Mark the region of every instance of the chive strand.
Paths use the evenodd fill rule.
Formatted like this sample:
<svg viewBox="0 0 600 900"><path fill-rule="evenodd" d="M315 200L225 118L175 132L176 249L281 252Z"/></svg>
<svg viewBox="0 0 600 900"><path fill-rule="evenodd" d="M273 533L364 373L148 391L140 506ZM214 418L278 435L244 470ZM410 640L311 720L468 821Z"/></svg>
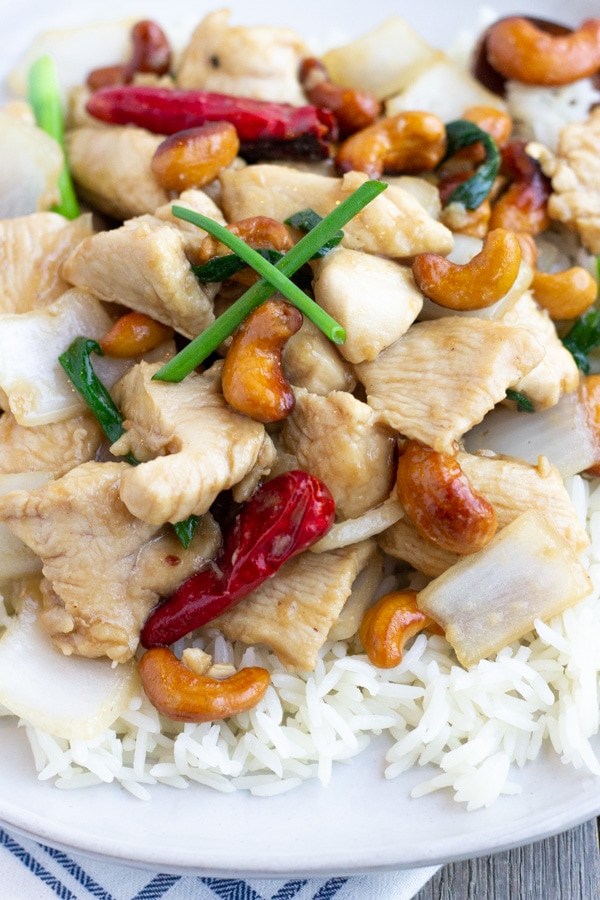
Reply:
<svg viewBox="0 0 600 900"><path fill-rule="evenodd" d="M277 289L263 278L250 288L204 331L193 340L154 375L153 379L175 382L180 381L207 358L244 320L254 309L270 297ZM344 200L301 239L274 267L280 273L289 278L317 252L339 230L388 186L384 183L372 180L364 183Z"/></svg>
<svg viewBox="0 0 600 900"><path fill-rule="evenodd" d="M174 215L203 229L223 243L256 271L277 290L289 300L335 343L344 343L345 333L341 326L276 267L237 236L210 218L183 207L175 206L171 207Z"/></svg>
<svg viewBox="0 0 600 900"><path fill-rule="evenodd" d="M45 55L38 58L31 66L28 73L28 97L38 126L58 143L64 154L65 160L58 179L60 202L52 209L71 220L78 217L80 213L78 202L66 161L62 104L55 64L51 56Z"/></svg>

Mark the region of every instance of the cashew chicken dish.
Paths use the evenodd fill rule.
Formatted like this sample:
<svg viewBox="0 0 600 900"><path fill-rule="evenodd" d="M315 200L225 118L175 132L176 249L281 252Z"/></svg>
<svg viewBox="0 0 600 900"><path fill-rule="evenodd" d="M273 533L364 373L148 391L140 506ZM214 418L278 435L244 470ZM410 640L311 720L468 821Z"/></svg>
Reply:
<svg viewBox="0 0 600 900"><path fill-rule="evenodd" d="M375 735L387 735L381 774L390 779L418 765L425 775L412 797L443 788L472 810L519 791L519 770L547 747L572 766L600 776L592 738L598 731L600 651L600 465L600 310L596 308L600 246L600 18L569 27L516 16L492 20L450 50L433 47L399 16L358 37L317 51L294 29L267 24L241 25L223 8L207 14L180 45L162 22L139 20L112 25L113 54L66 86L54 32L41 35L10 75L11 99L0 112L4 171L0 194L0 713L26 729L37 774L63 788L115 782L145 800L155 783L274 795L315 777L327 786L336 762L358 755ZM62 34L62 52L82 38L76 30Z"/></svg>

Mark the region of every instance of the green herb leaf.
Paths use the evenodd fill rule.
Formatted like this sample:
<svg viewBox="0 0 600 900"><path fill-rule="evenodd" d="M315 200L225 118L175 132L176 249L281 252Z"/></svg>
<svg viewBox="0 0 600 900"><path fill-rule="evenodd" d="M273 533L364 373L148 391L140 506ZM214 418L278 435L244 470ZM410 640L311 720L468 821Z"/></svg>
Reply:
<svg viewBox="0 0 600 900"><path fill-rule="evenodd" d="M203 265L192 265L191 267L194 274L199 281L203 283L223 281L235 274L243 268L247 268L248 264L237 253L231 253L226 255L218 256L213 258ZM284 255L281 251L260 248L255 251L274 266Z"/></svg>
<svg viewBox="0 0 600 900"><path fill-rule="evenodd" d="M562 339L562 343L572 354L579 369L585 374L589 373L590 367L588 355L594 348L600 345L600 310L591 309L578 318L566 335Z"/></svg>
<svg viewBox="0 0 600 900"><path fill-rule="evenodd" d="M206 359L244 320L254 309L270 297L277 289L267 278L262 278L239 298L214 322L154 375L154 379L176 382L180 381ZM288 278L302 266L341 228L387 187L385 183L371 180L364 183L345 199L310 231L272 268ZM345 338L345 334L338 324L334 323L339 332L331 336L341 343ZM300 291L306 303L319 310L318 306ZM178 215L182 207L173 207L173 214ZM187 217L189 210L184 210L185 216L180 216L190 221L196 221Z"/></svg>
<svg viewBox="0 0 600 900"><path fill-rule="evenodd" d="M284 223L307 233L316 227L323 219L313 210L309 208L301 211L286 219ZM326 255L343 240L343 230L338 230L335 234L316 251L311 258L320 258Z"/></svg>
<svg viewBox="0 0 600 900"><path fill-rule="evenodd" d="M190 545L200 518L199 516L194 515L190 515L186 520L176 523L172 526L184 549L187 549Z"/></svg>
<svg viewBox="0 0 600 900"><path fill-rule="evenodd" d="M446 124L447 148L443 162L452 156L459 150L480 142L484 146L485 157L475 174L458 186L447 199L447 204L454 202L462 203L469 210L476 209L489 195L500 167L500 155L497 145L490 135L473 123L466 120L455 120Z"/></svg>
<svg viewBox="0 0 600 900"><path fill-rule="evenodd" d="M64 137L63 112L56 67L50 56L44 55L34 62L28 71L28 97L36 120L36 124L59 144L65 155L65 162L58 180L61 201L52 209L69 219L76 219L80 213L79 206L67 164Z"/></svg>
<svg viewBox="0 0 600 900"><path fill-rule="evenodd" d="M531 401L522 393L510 388L506 392L506 397L517 404L517 410L521 412L535 413L535 408Z"/></svg>
<svg viewBox="0 0 600 900"><path fill-rule="evenodd" d="M95 340L83 337L77 337L65 352L59 356L59 361L70 380L100 424L111 445L124 433L123 417L111 397L107 389L95 373L91 361L91 354L103 355L100 345ZM198 520L198 516L192 516L172 526L185 550L191 542ZM123 457L130 465L138 465L139 461L130 453Z"/></svg>
<svg viewBox="0 0 600 900"><path fill-rule="evenodd" d="M91 354L95 353L100 356L104 355L97 341L83 337L77 337L65 352L59 356L59 362L76 389L83 398L89 408L101 425L106 436L112 444L124 433L123 418L111 397L107 389L97 376L91 362ZM133 464L137 464L137 460L132 457L127 460Z"/></svg>

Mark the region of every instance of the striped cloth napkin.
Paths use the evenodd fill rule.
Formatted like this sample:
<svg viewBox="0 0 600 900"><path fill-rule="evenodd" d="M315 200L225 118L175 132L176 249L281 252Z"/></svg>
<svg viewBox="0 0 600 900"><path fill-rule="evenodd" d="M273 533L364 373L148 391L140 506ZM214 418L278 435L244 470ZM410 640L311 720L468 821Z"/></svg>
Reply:
<svg viewBox="0 0 600 900"><path fill-rule="evenodd" d="M129 867L45 846L0 828L0 900L133 900L409 900L434 874L436 867L431 867L370 875L349 877L268 879L234 879L170 874Z"/></svg>

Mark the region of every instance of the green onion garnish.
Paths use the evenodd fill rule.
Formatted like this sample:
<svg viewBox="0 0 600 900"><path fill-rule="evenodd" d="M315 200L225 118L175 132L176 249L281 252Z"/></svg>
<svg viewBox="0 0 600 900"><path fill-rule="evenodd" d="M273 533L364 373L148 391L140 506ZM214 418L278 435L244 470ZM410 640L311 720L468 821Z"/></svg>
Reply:
<svg viewBox="0 0 600 900"><path fill-rule="evenodd" d="M533 404L523 393L510 388L506 390L506 397L517 404L517 412L528 412L532 413L535 412L535 408Z"/></svg>
<svg viewBox="0 0 600 900"><path fill-rule="evenodd" d="M469 178L457 187L448 198L447 203L456 202L461 203L469 210L476 209L488 196L492 188L500 167L500 155L497 145L490 135L468 120L456 120L446 124L447 148L443 162L462 148L478 143L483 144L485 155L484 162L478 167L474 175Z"/></svg>
<svg viewBox="0 0 600 900"><path fill-rule="evenodd" d="M52 209L69 219L76 219L80 213L79 206L67 164L64 137L63 112L55 63L50 56L45 55L38 58L31 66L28 73L28 98L34 113L36 124L59 144L65 156L65 161L58 180L61 202Z"/></svg>
<svg viewBox="0 0 600 900"><path fill-rule="evenodd" d="M344 343L345 331L320 307L275 266L237 236L215 221L205 216L185 208L174 205L172 209L173 215L199 226L223 243L256 271L278 291L282 294L319 327L334 343Z"/></svg>
<svg viewBox="0 0 600 900"><path fill-rule="evenodd" d="M287 285L292 284L288 278L317 253L322 246L341 228L387 187L385 183L372 180L364 183L345 199L298 242L275 266L271 266L241 240L213 221L181 207L173 206L173 214L203 228L235 251L264 277L252 286L223 314L154 375L154 379L175 382L180 381L205 360L244 320L252 311L279 289L288 299ZM301 296L301 305L292 300L319 327L333 342L342 343L345 339L345 331L313 301L293 285ZM287 290L281 290L281 276ZM271 280L274 272L279 284ZM258 258L261 269L254 265ZM240 253L239 243L246 249ZM232 247L232 236L237 243Z"/></svg>
<svg viewBox="0 0 600 900"><path fill-rule="evenodd" d="M600 344L600 310L591 309L581 315L562 339L563 345L571 352L580 371L587 375L590 370L590 363L587 355Z"/></svg>
<svg viewBox="0 0 600 900"><path fill-rule="evenodd" d="M90 358L92 353L103 356L103 352L96 340L78 336L63 354L59 355L59 362L72 383L100 424L106 436L111 443L115 443L125 430L123 426L124 419L111 397L107 389L95 372ZM184 549L190 545L199 517L192 515L187 519L172 525ZM130 465L138 465L139 461L131 453L123 457Z"/></svg>

